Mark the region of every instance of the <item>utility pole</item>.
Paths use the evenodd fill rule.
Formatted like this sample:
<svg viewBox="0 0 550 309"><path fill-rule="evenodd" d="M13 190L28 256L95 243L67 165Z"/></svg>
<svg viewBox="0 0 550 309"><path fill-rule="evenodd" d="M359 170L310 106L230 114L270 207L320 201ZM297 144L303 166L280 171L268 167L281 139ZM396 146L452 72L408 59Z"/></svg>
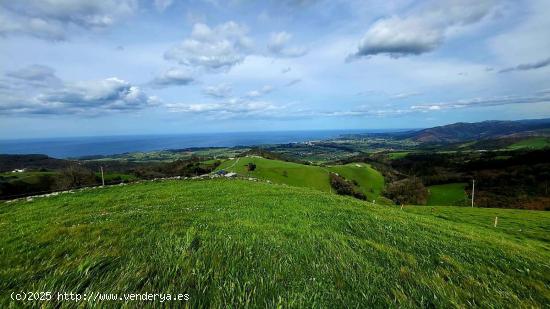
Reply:
<svg viewBox="0 0 550 309"><path fill-rule="evenodd" d="M474 203L475 187L475 179L473 179L472 186L472 192L471 203L471 207L474 207Z"/></svg>
<svg viewBox="0 0 550 309"><path fill-rule="evenodd" d="M103 168L104 167L100 166L101 174L102 182L102 186L105 186L104 175Z"/></svg>

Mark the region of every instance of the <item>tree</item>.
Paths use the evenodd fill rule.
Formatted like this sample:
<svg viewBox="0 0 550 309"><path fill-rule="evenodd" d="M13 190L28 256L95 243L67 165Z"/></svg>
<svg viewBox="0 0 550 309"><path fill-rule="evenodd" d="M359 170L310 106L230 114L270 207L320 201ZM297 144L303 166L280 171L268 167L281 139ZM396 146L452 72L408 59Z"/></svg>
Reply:
<svg viewBox="0 0 550 309"><path fill-rule="evenodd" d="M330 183L331 187L335 190L337 194L342 195L348 195L362 200L366 200L366 196L361 192L358 191L354 185L342 177L334 173L329 174Z"/></svg>
<svg viewBox="0 0 550 309"><path fill-rule="evenodd" d="M96 178L95 174L91 170L81 166L74 164L62 170L61 171L59 176L57 179L57 185L58 189L64 190L79 187L92 185L97 184Z"/></svg>
<svg viewBox="0 0 550 309"><path fill-rule="evenodd" d="M421 205L426 203L428 196L428 192L426 188L420 179L416 177L412 177L391 183L385 190L384 195L392 200L397 204L412 204Z"/></svg>
<svg viewBox="0 0 550 309"><path fill-rule="evenodd" d="M247 164L247 167L248 171L254 171L256 168L256 164L251 162Z"/></svg>

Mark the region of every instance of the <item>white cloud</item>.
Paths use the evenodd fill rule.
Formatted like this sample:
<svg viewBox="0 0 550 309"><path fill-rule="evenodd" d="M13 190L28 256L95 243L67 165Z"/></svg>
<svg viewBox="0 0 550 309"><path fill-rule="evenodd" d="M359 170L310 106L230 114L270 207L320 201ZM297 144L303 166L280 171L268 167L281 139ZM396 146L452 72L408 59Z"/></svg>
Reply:
<svg viewBox="0 0 550 309"><path fill-rule="evenodd" d="M265 85L260 89L250 91L246 93L246 97L251 98L257 98L265 95L271 93L274 89L273 87L269 85Z"/></svg>
<svg viewBox="0 0 550 309"><path fill-rule="evenodd" d="M165 10L170 6L173 4L173 0L154 0L154 4L157 10L161 12Z"/></svg>
<svg viewBox="0 0 550 309"><path fill-rule="evenodd" d="M187 70L176 68L171 68L163 73L163 74L157 77L150 82L151 86L158 87L179 86L188 85L194 82L194 78L191 73Z"/></svg>
<svg viewBox="0 0 550 309"><path fill-rule="evenodd" d="M195 24L190 37L167 51L164 56L166 60L172 60L184 65L201 68L214 71L219 70L228 70L235 65L243 61L250 52L252 45L252 40L247 36L248 28L231 21L212 28L205 24L199 23Z"/></svg>
<svg viewBox="0 0 550 309"><path fill-rule="evenodd" d="M240 118L254 115L260 117L273 117L277 114L285 114L282 106L278 106L271 102L259 99L263 96L273 91L274 87L267 85L257 90L250 91L240 97L229 97L232 88L227 84L222 83L216 86L211 86L203 88L203 93L219 100L215 102L203 103L181 103L165 104L169 111L196 114L204 114L213 119L219 119Z"/></svg>
<svg viewBox="0 0 550 309"><path fill-rule="evenodd" d="M462 1L449 0L445 1L433 1L429 4L414 11L403 17L399 16L394 16L378 20L367 31L360 41L356 52L350 55L350 59L381 54L385 54L395 58L408 55L417 55L432 51L442 44L449 32L461 27L476 23L489 14L495 6L495 0L472 0Z"/></svg>
<svg viewBox="0 0 550 309"><path fill-rule="evenodd" d="M390 98L395 99L403 99L411 97L418 96L422 95L422 93L418 92L402 92L404 93L399 93L391 95Z"/></svg>
<svg viewBox="0 0 550 309"><path fill-rule="evenodd" d="M269 41L267 47L271 55L279 57L286 57L291 58L304 56L307 52L306 48L299 46L287 46L292 37L292 35L288 33L283 31L283 32L272 33Z"/></svg>
<svg viewBox="0 0 550 309"><path fill-rule="evenodd" d="M166 107L172 112L195 114L200 114L205 115L212 119L221 119L244 118L253 116L258 117L270 117L279 112L283 108L267 101L253 100L242 98L233 98L221 102L205 103L193 103L189 104L185 103L181 103L167 104Z"/></svg>
<svg viewBox="0 0 550 309"><path fill-rule="evenodd" d="M26 0L20 0L16 1L0 1L0 35L23 34L43 39L56 40L64 40L68 38L72 29L102 29L110 26L120 19L133 13L137 10L138 5L136 0L110 0L98 1L76 0L46 0L42 1Z"/></svg>
<svg viewBox="0 0 550 309"><path fill-rule="evenodd" d="M229 84L225 83L221 83L221 84L209 86L204 87L202 90L205 95L215 98L225 98L229 97L232 91L232 88Z"/></svg>

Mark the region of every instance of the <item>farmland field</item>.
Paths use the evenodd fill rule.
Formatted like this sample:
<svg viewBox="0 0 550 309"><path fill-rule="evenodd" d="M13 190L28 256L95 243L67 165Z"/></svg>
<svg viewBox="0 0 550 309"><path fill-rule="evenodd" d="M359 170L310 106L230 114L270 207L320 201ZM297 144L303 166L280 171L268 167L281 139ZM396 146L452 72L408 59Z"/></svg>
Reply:
<svg viewBox="0 0 550 309"><path fill-rule="evenodd" d="M429 191L429 197L426 205L451 206L461 206L466 205L467 201L467 196L464 189L468 185L465 183L449 183L451 184L435 185L428 187Z"/></svg>
<svg viewBox="0 0 550 309"><path fill-rule="evenodd" d="M459 221L414 211L430 207L417 207L373 206L368 203L315 190L248 181L222 180L150 182L90 190L46 198L0 204L0 284L2 308L13 304L7 296L14 290L119 293L162 292L189 293L191 307L360 307L364 304L376 307L543 307L550 302L550 254L547 237L550 213L493 209L489 214L474 208ZM503 232L486 224L495 212L503 218ZM441 208L443 215L450 216L451 208ZM515 228L525 231L518 239Z"/></svg>
<svg viewBox="0 0 550 309"><path fill-rule="evenodd" d="M513 149L513 150L525 148L534 149L542 149L548 147L550 147L550 138L546 137L534 137L532 138L526 139L508 146L509 149Z"/></svg>

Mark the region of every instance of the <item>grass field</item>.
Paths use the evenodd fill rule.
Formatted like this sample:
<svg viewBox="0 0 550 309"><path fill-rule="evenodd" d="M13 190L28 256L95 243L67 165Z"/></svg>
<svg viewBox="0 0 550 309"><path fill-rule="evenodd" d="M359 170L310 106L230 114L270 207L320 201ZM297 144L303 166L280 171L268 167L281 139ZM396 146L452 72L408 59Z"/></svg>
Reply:
<svg viewBox="0 0 550 309"><path fill-rule="evenodd" d="M508 149L512 149L513 150L526 148L533 149L541 149L545 148L550 147L550 138L546 137L532 137L513 144L509 146L508 145Z"/></svg>
<svg viewBox="0 0 550 309"><path fill-rule="evenodd" d="M313 188L319 190L329 192L330 188L328 172L317 166L312 166L283 161L266 159L261 157L243 157L223 162L218 168L223 170L235 172L242 175L269 180L275 183L291 185L292 186ZM254 163L258 167L253 171L248 172L247 165L248 163Z"/></svg>
<svg viewBox="0 0 550 309"><path fill-rule="evenodd" d="M384 188L384 178L381 173L376 170L369 165L364 163L352 163L350 164L333 166L327 167L331 172L335 172L349 180L355 180L358 184L358 189L367 196L368 201L379 199L381 193Z"/></svg>
<svg viewBox="0 0 550 309"><path fill-rule="evenodd" d="M41 291L121 293L163 292L188 293L190 307L321 307L325 308L348 307L510 307L544 307L550 303L550 255L548 244L550 213L496 209L478 216L475 209L455 220L440 216L451 216L454 208L436 208L440 214L425 213L432 207L405 207L404 212L393 206L369 206L367 202L310 189L247 181L223 180L151 182L90 190L31 201L0 204L0 307L23 305L9 300L11 291ZM496 213L503 218L502 229L487 226L487 221ZM516 229L524 231L519 238ZM127 303L131 307L144 305Z"/></svg>
<svg viewBox="0 0 550 309"><path fill-rule="evenodd" d="M462 206L467 204L467 196L464 189L467 184L465 183L452 183L448 184L428 186L429 194L427 205L450 206Z"/></svg>
<svg viewBox="0 0 550 309"><path fill-rule="evenodd" d="M297 163L266 159L261 157L244 157L223 162L218 169L235 172L245 176L254 177L271 181L275 183L284 184L294 186L312 188L327 192L331 192L329 180L329 172L334 172L339 174L349 180L354 180L359 184L358 189L366 195L369 200L378 199L384 187L384 180L383 176L369 165L364 163L355 163L325 167L310 165L297 164ZM256 170L252 171L248 171L247 166L248 162L256 164Z"/></svg>
<svg viewBox="0 0 550 309"><path fill-rule="evenodd" d="M525 244L530 244L536 246L540 246L550 252L550 239L549 226L547 220L548 216L548 212L538 211L526 211L514 209L507 209L460 207L429 207L415 206L403 208L408 212L445 220L456 223L464 224L468 224L485 228L505 234ZM494 228L495 217L498 217L497 226L498 227Z"/></svg>

